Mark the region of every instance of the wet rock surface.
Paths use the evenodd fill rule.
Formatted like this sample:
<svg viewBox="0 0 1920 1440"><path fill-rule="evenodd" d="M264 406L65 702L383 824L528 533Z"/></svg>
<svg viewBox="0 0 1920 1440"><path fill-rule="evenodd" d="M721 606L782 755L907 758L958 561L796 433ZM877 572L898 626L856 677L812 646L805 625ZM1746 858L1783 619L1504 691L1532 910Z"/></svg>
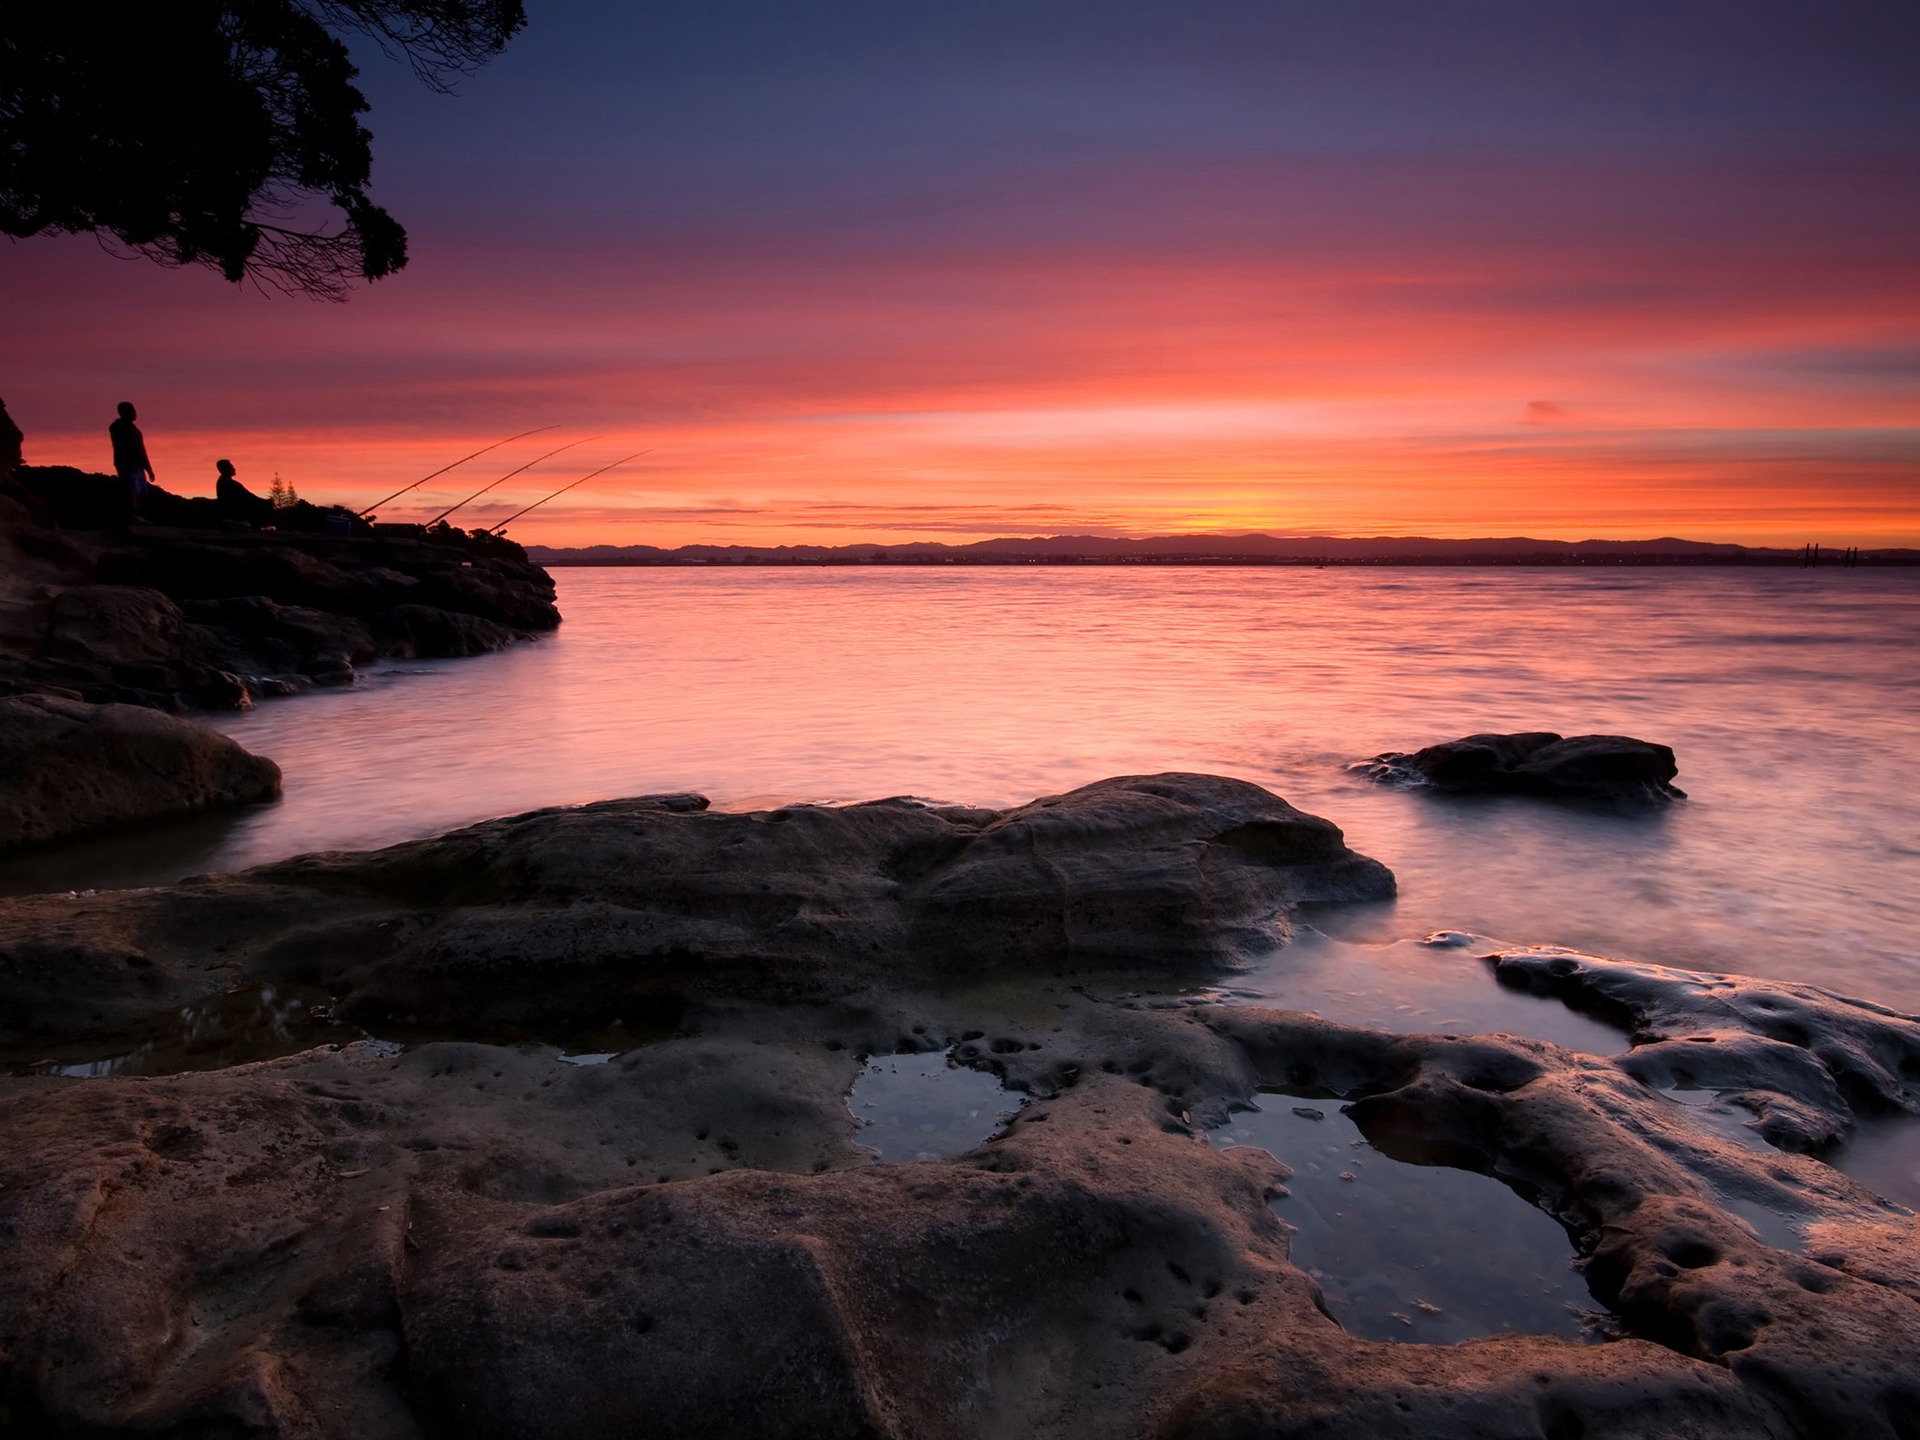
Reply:
<svg viewBox="0 0 1920 1440"><path fill-rule="evenodd" d="M20 1433L598 1437L618 1435L1125 1436L1904 1437L1920 1413L1920 1230L1914 1216L1765 1129L1769 1106L1791 1107L1800 1135L1841 1134L1858 1114L1911 1110L1920 1021L1811 988L1626 964L1564 951L1434 952L1626 1025L1634 1047L1610 1057L1517 1037L1392 1034L1178 991L1282 935L1293 904L1378 893L1386 878L1326 825L1238 782L1168 775L1112 781L1003 813L884 804L716 816L684 796L537 813L370 855L324 856L160 891L0 902L0 1024L19 1049L118 1042L186 998L301 970L323 984L314 1033L349 1041L227 1069L137 1079L0 1079L0 1403ZM1448 1345L1382 1343L1342 1331L1289 1251L1285 1166L1256 1148L1214 1149L1204 1133L1264 1092L1342 1113L1386 1156L1487 1174L1556 1219L1621 1337L1596 1344L1514 1333ZM948 1051L1029 1098L998 1138L946 1159L870 1164L844 1099L869 1054ZM1736 1139L1669 1092L1678 1083L1716 1092L1754 1128ZM570 1026L606 1063L569 1065L549 1042Z"/></svg>
<svg viewBox="0 0 1920 1440"><path fill-rule="evenodd" d="M281 792L279 767L211 729L153 710L118 704L99 705L48 695L0 696L0 852L272 799Z"/></svg>
<svg viewBox="0 0 1920 1440"><path fill-rule="evenodd" d="M915 987L1131 968L1162 977L1210 970L1284 941L1296 905L1387 898L1394 882L1385 867L1346 848L1338 828L1245 781L1179 774L1111 779L1005 811L941 808L903 800L722 815L696 795L661 796L534 812L379 851L314 855L166 890L0 901L0 1017L30 1045L79 1033L133 1033L240 980L296 983L328 990L343 1017L378 1027L429 1015L441 1035L567 1034L584 1013L641 1024L691 991L825 1001Z"/></svg>
<svg viewBox="0 0 1920 1440"><path fill-rule="evenodd" d="M1556 999L1629 1030L1636 1042L1626 1067L1649 1086L1716 1090L1750 1118L1750 1128L1775 1148L1822 1155L1849 1138L1859 1120L1920 1114L1920 1053L1911 1016L1808 985L1647 965L1625 967L1555 947L1531 947L1488 956L1500 983Z"/></svg>
<svg viewBox="0 0 1920 1440"><path fill-rule="evenodd" d="M1409 752L1386 752L1358 767L1374 779L1389 783L1423 786L1445 794L1508 794L1541 796L1565 801L1621 805L1655 805L1685 797L1673 783L1678 770L1671 748L1624 736L1590 735L1566 738L1550 731L1509 734L1476 734Z"/></svg>

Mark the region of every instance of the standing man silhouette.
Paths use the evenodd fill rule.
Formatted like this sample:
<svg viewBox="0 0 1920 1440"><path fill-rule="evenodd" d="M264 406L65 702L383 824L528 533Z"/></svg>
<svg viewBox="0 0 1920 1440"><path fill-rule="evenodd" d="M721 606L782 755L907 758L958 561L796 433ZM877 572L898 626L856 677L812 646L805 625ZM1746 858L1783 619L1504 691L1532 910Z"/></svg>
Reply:
<svg viewBox="0 0 1920 1440"><path fill-rule="evenodd" d="M154 471L146 451L143 435L135 423L136 411L132 402L119 402L118 419L108 426L116 472L125 486L133 509L137 512L142 498L154 481Z"/></svg>

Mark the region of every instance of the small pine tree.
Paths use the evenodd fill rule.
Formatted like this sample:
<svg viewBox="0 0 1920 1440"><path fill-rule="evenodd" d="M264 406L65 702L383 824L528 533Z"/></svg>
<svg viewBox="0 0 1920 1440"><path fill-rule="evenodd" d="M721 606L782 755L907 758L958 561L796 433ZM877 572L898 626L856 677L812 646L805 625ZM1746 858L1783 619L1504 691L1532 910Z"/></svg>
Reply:
<svg viewBox="0 0 1920 1440"><path fill-rule="evenodd" d="M281 478L275 471L269 490L269 499L274 508L279 509L290 508L299 502L295 487Z"/></svg>

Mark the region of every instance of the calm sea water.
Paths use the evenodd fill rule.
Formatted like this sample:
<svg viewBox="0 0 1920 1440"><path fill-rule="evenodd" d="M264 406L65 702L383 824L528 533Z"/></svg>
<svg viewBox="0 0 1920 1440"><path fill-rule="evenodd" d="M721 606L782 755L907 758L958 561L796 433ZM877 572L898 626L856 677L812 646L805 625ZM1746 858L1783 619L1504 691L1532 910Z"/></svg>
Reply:
<svg viewBox="0 0 1920 1440"><path fill-rule="evenodd" d="M1669 963L1802 979L1920 1011L1920 571L1170 569L805 569L559 570L564 626L555 636L492 657L379 668L352 689L267 704L222 726L286 770L285 801L245 815L10 864L0 878L9 890L154 882L319 848L376 846L523 809L654 791L695 788L723 807L913 795L999 806L1111 775L1180 768L1245 776L1336 822L1400 876L1399 901L1319 921L1329 933L1265 990L1337 1010L1404 1012L1412 1024L1473 1023L1474 992L1431 983L1437 953L1405 942L1438 928ZM1377 752L1493 728L1628 733L1674 746L1690 801L1655 816L1594 815L1524 800L1448 801L1375 787L1344 768Z"/></svg>

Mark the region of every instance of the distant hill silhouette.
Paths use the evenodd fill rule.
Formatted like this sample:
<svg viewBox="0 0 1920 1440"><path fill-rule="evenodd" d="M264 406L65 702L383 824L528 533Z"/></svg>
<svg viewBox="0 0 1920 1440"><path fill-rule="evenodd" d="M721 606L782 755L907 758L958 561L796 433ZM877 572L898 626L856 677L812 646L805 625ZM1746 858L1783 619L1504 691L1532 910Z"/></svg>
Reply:
<svg viewBox="0 0 1920 1440"><path fill-rule="evenodd" d="M1771 548L1678 539L1554 541L1519 537L1462 539L1309 536L1279 537L1257 533L1236 535L1182 535L1132 539L1087 535L991 539L962 545L926 541L825 546L686 545L671 549L645 545L599 545L577 548L527 546L532 561L547 566L657 566L713 564L787 565L882 564L1249 564L1564 565L1568 564L1800 566L1806 560L1803 548ZM1882 548L1855 552L1860 565L1920 565L1920 549ZM1845 550L1822 549L1821 566L1843 564Z"/></svg>

